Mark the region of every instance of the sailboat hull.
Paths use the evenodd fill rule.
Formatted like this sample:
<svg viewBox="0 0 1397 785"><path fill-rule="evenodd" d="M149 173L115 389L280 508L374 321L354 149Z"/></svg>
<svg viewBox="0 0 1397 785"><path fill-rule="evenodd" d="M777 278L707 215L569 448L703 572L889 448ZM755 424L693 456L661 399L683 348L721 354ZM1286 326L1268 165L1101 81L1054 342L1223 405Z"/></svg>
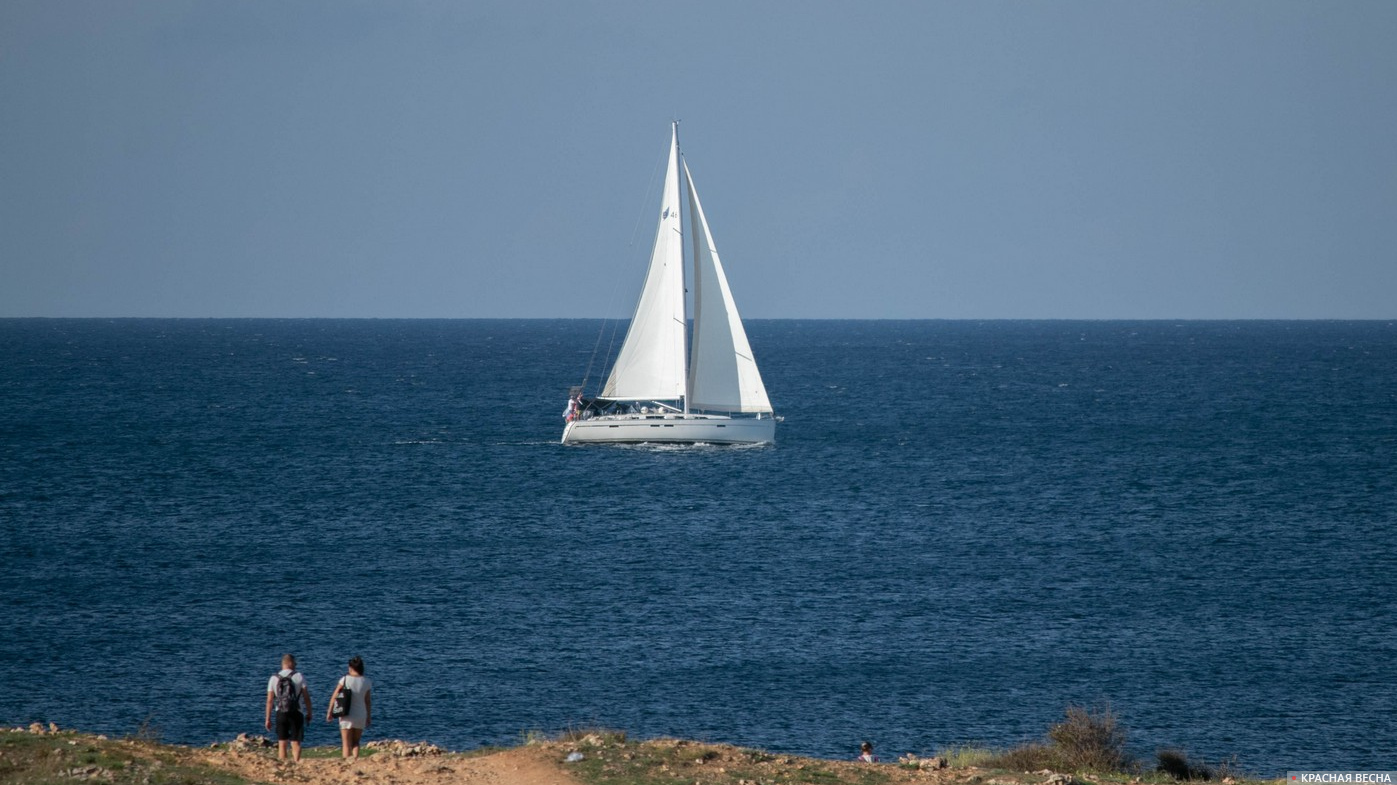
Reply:
<svg viewBox="0 0 1397 785"><path fill-rule="evenodd" d="M665 414L661 415L636 415L604 416L586 420L574 420L567 425L561 441L566 444L586 443L741 444L757 444L774 442L775 422L773 418L736 418L714 415Z"/></svg>

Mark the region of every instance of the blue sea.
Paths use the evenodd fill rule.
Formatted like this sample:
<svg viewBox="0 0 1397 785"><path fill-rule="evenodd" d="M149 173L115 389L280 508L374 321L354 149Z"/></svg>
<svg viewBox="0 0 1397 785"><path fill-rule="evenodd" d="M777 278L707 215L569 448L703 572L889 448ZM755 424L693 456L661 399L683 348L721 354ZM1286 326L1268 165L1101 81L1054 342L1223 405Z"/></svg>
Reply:
<svg viewBox="0 0 1397 785"><path fill-rule="evenodd" d="M598 320L0 320L0 725L43 721L108 734L157 732L167 741L202 744L261 730L265 685L284 651L296 652L320 711L348 656L362 655L375 685L372 737L426 740L457 749L518 741L523 733L592 725L845 759L869 738L885 760L966 742L1003 746L1040 738L1069 704L1111 708L1142 758L1165 746L1267 775L1291 769L1393 769L1397 739L1397 325L1392 322L751 321L749 335L781 422L774 447L560 446L568 386L599 379ZM309 743L335 743L332 727L316 722Z"/></svg>

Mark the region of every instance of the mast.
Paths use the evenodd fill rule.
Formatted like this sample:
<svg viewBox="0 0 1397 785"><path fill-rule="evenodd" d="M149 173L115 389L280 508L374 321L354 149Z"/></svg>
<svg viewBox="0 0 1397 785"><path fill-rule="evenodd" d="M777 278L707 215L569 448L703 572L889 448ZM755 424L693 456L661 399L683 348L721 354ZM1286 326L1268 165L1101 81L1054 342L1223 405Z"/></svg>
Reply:
<svg viewBox="0 0 1397 785"><path fill-rule="evenodd" d="M691 375L689 369L693 361L690 350L689 311L690 312L686 276L681 273L681 285L684 290L684 331L685 361L683 408L683 412L685 416L689 415L689 404L690 398L689 379ZM680 162L680 175L682 179L687 168L683 164L683 158L678 137L678 129L679 121L675 118L672 123L676 154ZM681 217L681 270L687 269L687 265L683 264L683 243L685 228ZM680 199L682 203L685 188L680 188ZM693 227L689 226L688 231L692 233ZM681 216L683 212L681 204Z"/></svg>

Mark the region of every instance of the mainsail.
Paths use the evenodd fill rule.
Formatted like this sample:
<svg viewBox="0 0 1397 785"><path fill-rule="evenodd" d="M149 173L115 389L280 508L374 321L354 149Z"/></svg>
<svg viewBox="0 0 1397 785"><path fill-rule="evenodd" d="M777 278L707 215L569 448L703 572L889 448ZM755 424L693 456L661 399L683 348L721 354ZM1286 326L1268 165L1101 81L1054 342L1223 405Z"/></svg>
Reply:
<svg viewBox="0 0 1397 785"><path fill-rule="evenodd" d="M673 131L657 232L645 283L623 345L601 394L603 398L614 400L678 400L685 396L685 323L681 212L679 181L677 127Z"/></svg>

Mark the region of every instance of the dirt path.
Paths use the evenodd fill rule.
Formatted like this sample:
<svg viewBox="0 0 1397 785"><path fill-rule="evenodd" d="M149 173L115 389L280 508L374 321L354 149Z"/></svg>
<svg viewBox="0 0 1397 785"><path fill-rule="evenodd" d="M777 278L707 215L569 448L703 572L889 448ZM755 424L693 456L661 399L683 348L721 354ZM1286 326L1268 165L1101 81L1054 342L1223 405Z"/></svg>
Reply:
<svg viewBox="0 0 1397 785"><path fill-rule="evenodd" d="M532 747L524 747L481 756L437 755L401 757L380 753L351 763L340 759L304 759L298 764L281 763L263 753L232 750L205 751L200 755L204 762L254 781L270 783L294 783L298 785L340 785L347 782L362 785L529 785L581 785L556 758L555 751Z"/></svg>

